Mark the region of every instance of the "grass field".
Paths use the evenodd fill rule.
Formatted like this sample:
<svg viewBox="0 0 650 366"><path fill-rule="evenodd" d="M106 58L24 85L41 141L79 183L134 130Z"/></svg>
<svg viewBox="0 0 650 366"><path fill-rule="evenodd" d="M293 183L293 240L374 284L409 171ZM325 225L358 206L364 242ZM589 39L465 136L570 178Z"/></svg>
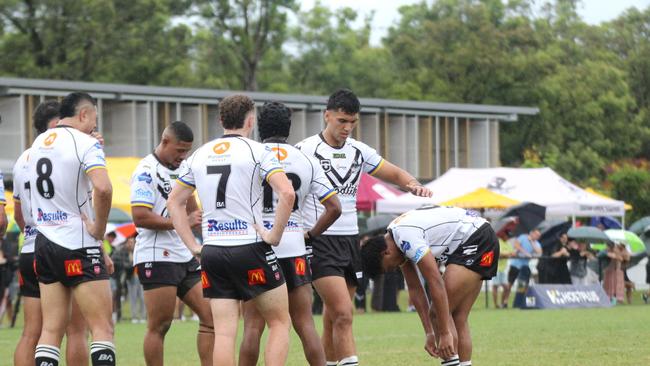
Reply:
<svg viewBox="0 0 650 366"><path fill-rule="evenodd" d="M650 305L644 305L637 292L632 306L620 305L607 309L589 309L530 311L485 309L483 296L479 298L470 318L474 343L473 365L608 365L650 365ZM369 313L356 316L354 322L354 331L361 363L365 365L390 365L411 366L440 364L428 356L423 349L423 335L416 313ZM197 322L175 322L166 340L166 366L199 365L195 349L195 338ZM122 322L116 326L116 341L119 365L131 366L144 365L141 347L145 325ZM0 365L11 365L13 352L21 329L0 329ZM289 357L287 365L306 365L297 335L292 334ZM320 328L321 318L317 317L316 321Z"/></svg>

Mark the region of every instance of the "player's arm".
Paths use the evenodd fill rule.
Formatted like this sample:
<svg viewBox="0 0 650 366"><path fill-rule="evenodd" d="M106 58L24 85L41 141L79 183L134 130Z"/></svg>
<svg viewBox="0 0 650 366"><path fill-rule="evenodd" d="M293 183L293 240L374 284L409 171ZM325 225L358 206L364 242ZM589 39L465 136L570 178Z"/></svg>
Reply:
<svg viewBox="0 0 650 366"><path fill-rule="evenodd" d="M418 267L429 287L432 300L430 309L430 313L434 330L438 341L437 354L445 359L448 359L456 354L452 330L453 325L450 314L447 295L443 279L440 274L436 260L432 253L428 251L418 263Z"/></svg>
<svg viewBox="0 0 650 366"><path fill-rule="evenodd" d="M321 235L324 232L339 218L342 212L341 203L335 193L321 202L325 210L311 229L305 234L310 238Z"/></svg>
<svg viewBox="0 0 650 366"><path fill-rule="evenodd" d="M410 260L400 267L408 288L409 296L417 312L426 335L425 350L432 356L436 357L438 356L435 345L435 335L432 323L429 315L429 304L428 300L417 273L415 266Z"/></svg>
<svg viewBox="0 0 650 366"><path fill-rule="evenodd" d="M284 172L279 171L267 177L268 182L272 189L277 194L279 199L277 205L273 228L268 231L261 231L262 238L267 243L274 246L279 244L281 238L293 208L295 197L295 193L291 183Z"/></svg>
<svg viewBox="0 0 650 366"><path fill-rule="evenodd" d="M92 223L88 223L88 231L95 239L102 240L104 236L112 201L112 185L106 169L104 168L90 170L86 173L92 184L93 188L93 207L95 215L95 221Z"/></svg>
<svg viewBox="0 0 650 366"><path fill-rule="evenodd" d="M167 203L167 207L170 213L173 227L191 253L197 256L201 251L201 246L197 243L190 226L190 220L187 214L186 207L188 201L192 195L194 190L190 187L182 184L176 184L169 195Z"/></svg>
<svg viewBox="0 0 650 366"><path fill-rule="evenodd" d="M144 228L152 230L173 230L174 228L171 218L161 216L153 212L151 208L143 205L138 205L132 204L131 210L134 223L136 227Z"/></svg>
<svg viewBox="0 0 650 366"><path fill-rule="evenodd" d="M414 177L406 171L385 160L384 159L383 163L374 174L374 176L384 181L397 185L402 189L411 193L417 196L428 197L432 196L432 191L425 187Z"/></svg>
<svg viewBox="0 0 650 366"><path fill-rule="evenodd" d="M22 232L24 232L25 225L25 221L22 212L21 202L18 198L14 198L14 219Z"/></svg>

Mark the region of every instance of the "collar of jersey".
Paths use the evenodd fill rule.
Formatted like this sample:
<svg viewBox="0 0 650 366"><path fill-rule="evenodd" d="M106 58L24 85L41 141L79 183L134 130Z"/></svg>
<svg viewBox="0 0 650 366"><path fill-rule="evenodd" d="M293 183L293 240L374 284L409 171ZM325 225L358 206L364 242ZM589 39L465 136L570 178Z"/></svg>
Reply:
<svg viewBox="0 0 650 366"><path fill-rule="evenodd" d="M271 137L264 140L263 143L276 143L287 144L286 138L275 137Z"/></svg>
<svg viewBox="0 0 650 366"><path fill-rule="evenodd" d="M222 138L239 137L243 137L242 135L238 134L225 134L220 137Z"/></svg>
<svg viewBox="0 0 650 366"><path fill-rule="evenodd" d="M73 127L68 125L62 124L58 125L57 125L53 128L75 128Z"/></svg>
<svg viewBox="0 0 650 366"><path fill-rule="evenodd" d="M329 144L326 140L323 135L323 134L322 130L318 135L325 144L330 147L334 149L340 149L344 148L347 142L347 138L343 145L339 147L337 146L333 146Z"/></svg>
<svg viewBox="0 0 650 366"><path fill-rule="evenodd" d="M177 169L178 168L175 168L162 161L156 154L155 151L151 153L157 161L162 165L168 169L172 170L173 171Z"/></svg>

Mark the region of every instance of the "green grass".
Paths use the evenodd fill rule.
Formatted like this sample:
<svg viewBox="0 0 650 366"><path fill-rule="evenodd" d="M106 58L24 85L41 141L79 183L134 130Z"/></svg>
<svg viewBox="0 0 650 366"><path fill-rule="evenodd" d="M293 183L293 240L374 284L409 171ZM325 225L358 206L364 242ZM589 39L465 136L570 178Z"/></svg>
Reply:
<svg viewBox="0 0 650 366"><path fill-rule="evenodd" d="M620 305L607 309L589 309L530 311L485 309L483 296L479 297L470 318L474 344L473 364L478 365L627 365L650 365L650 305L644 305L637 292L632 306ZM424 338L416 313L371 313L355 316L354 331L361 363L365 365L437 365L423 350ZM166 364L174 366L199 364L195 349L195 338L197 322L175 322L166 339ZM119 364L131 366L144 365L141 347L145 325L122 322L116 328L116 340ZM0 329L0 365L10 365L15 345L20 334L21 329ZM289 357L287 365L306 365L297 335L292 334ZM405 301L403 295L399 303L404 309ZM320 329L321 318L317 316L316 321Z"/></svg>

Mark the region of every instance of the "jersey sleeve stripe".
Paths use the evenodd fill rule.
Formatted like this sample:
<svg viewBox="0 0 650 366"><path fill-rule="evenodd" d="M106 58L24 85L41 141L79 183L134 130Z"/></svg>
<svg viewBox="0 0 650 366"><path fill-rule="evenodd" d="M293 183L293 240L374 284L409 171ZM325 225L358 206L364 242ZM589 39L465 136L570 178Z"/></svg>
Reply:
<svg viewBox="0 0 650 366"><path fill-rule="evenodd" d="M106 169L106 166L101 164L94 164L96 165L91 165L87 167L86 166L85 172L87 173L94 170L99 169Z"/></svg>
<svg viewBox="0 0 650 366"><path fill-rule="evenodd" d="M383 165L385 161L385 159L382 159L376 167L371 170L368 174L372 176L372 175L376 174L376 173Z"/></svg>
<svg viewBox="0 0 650 366"><path fill-rule="evenodd" d="M419 259L417 263L416 261L416 264L423 259L421 258L424 258L430 251L430 247L427 247L423 254L422 255Z"/></svg>
<svg viewBox="0 0 650 366"><path fill-rule="evenodd" d="M280 172L284 172L285 171L281 168L274 168L266 174L265 180L268 182L271 176L276 173Z"/></svg>
<svg viewBox="0 0 650 366"><path fill-rule="evenodd" d="M131 206L134 207L140 206L143 207L153 208L153 204L149 203L150 202L138 201L131 201Z"/></svg>
<svg viewBox="0 0 650 366"><path fill-rule="evenodd" d="M195 185L192 184L183 180L179 176L176 181L180 184L186 187L194 189L196 188Z"/></svg>
<svg viewBox="0 0 650 366"><path fill-rule="evenodd" d="M319 198L320 203L322 203L324 202L333 196L337 193L334 189L332 189L324 195Z"/></svg>

